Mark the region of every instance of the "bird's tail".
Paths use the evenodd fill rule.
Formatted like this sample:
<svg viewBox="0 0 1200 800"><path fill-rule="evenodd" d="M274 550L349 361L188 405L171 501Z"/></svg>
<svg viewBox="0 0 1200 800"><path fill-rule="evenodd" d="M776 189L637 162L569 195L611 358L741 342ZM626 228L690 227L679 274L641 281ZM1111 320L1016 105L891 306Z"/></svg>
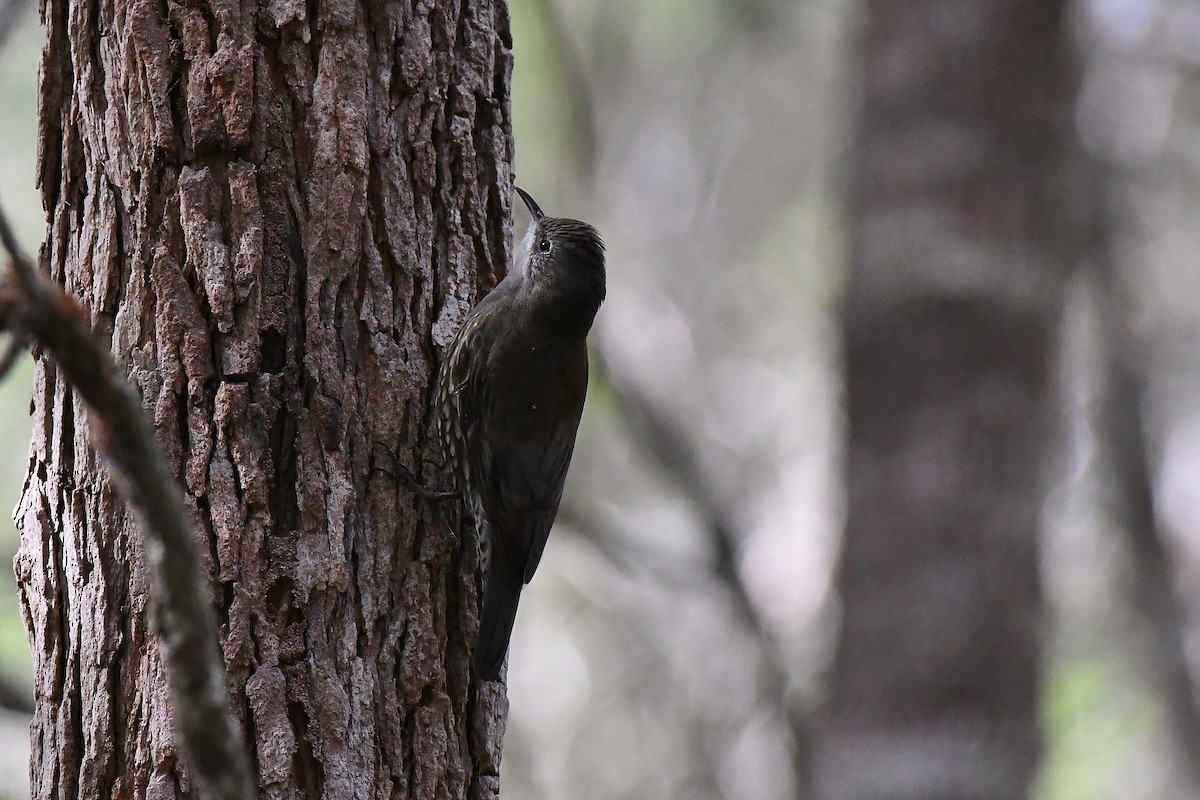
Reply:
<svg viewBox="0 0 1200 800"><path fill-rule="evenodd" d="M493 681L498 679L508 648L523 584L520 576L509 576L501 569L491 568L489 572L480 618L479 633L474 652L475 671L482 680Z"/></svg>

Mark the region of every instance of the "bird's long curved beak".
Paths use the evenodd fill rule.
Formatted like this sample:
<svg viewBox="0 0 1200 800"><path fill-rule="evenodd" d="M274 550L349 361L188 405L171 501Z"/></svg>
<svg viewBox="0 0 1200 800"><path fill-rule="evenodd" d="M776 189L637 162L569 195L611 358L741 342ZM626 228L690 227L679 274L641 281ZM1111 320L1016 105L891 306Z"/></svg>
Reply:
<svg viewBox="0 0 1200 800"><path fill-rule="evenodd" d="M519 187L514 186L515 191L520 195L525 204L535 221L541 220L545 215L536 202L529 194Z"/></svg>

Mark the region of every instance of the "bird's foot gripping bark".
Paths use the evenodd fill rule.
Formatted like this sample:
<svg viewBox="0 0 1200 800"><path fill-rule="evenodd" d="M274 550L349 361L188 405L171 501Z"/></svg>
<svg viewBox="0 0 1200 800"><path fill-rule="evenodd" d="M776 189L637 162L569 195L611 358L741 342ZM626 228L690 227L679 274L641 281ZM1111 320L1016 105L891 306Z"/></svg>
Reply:
<svg viewBox="0 0 1200 800"><path fill-rule="evenodd" d="M390 468L379 465L374 465L373 469L393 477L401 487L413 494L427 501L434 502L442 502L460 499L463 495L460 490L431 490L426 488L419 482L410 469L401 463L385 447L377 447L378 452L386 454L386 459L390 464Z"/></svg>
<svg viewBox="0 0 1200 800"><path fill-rule="evenodd" d="M419 497L430 502L441 502L460 499L463 493L458 490L430 490L421 485L409 469L404 465L396 463L394 475L400 486Z"/></svg>
<svg viewBox="0 0 1200 800"><path fill-rule="evenodd" d="M401 488L428 502L438 504L461 499L463 495L462 490L431 490L424 487L417 479L409 468L398 461L387 448L377 447L377 452L386 454L386 461L390 463L389 468L376 464L372 469L391 476ZM449 519L442 510L438 515L445 524L448 543L452 550L456 550L460 544L460 539Z"/></svg>

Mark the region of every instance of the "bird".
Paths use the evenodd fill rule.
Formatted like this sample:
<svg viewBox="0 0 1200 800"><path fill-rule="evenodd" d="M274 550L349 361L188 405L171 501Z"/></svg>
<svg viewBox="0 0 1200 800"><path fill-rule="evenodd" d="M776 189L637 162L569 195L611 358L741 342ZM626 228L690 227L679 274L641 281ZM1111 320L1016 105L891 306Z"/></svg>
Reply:
<svg viewBox="0 0 1200 800"><path fill-rule="evenodd" d="M480 540L485 579L473 663L477 676L484 681L498 680L507 652L522 590L537 569L560 504L587 392L588 362L586 339L606 293L605 245L595 227L575 219L546 216L527 191L514 187L533 217L525 241L525 253L503 279L468 314L445 354L437 380L439 434L457 486L473 518Z"/></svg>

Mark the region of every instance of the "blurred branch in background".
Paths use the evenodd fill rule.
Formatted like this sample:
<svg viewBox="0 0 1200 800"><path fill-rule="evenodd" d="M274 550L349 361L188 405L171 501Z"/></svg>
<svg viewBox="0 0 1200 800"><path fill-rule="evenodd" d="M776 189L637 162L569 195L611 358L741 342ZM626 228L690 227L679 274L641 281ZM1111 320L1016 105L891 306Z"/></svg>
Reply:
<svg viewBox="0 0 1200 800"><path fill-rule="evenodd" d="M738 550L746 538L736 530L731 514L717 496L712 479L706 473L691 432L676 423L670 411L658 407L633 376L616 368L601 341L592 348L595 375L612 389L619 412L627 424L632 440L646 457L674 480L704 521L705 533L714 555L713 573L732 599L735 615L757 644L759 652L761 695L766 706L777 710L791 740L789 750L796 797L809 796L808 756L809 744L808 721L789 692L789 671L780 646L756 607L738 568ZM596 192L600 157L597 106L584 57L556 0L536 0L564 87L564 100L570 107L572 193L579 197L591 197ZM613 547L612 538L602 532L588 538L617 564L647 564L645 557L629 558L627 541ZM759 26L766 20L768 3L746 0L730 3L744 27ZM627 14L622 26L611 13L603 21L606 34L623 43L631 37L632 16ZM577 503L572 509L576 527L587 529L594 527L582 519ZM605 85L624 76L607 74ZM710 775L709 785L716 787L720 782ZM708 765L710 757L698 759L697 764ZM734 37L722 38L727 45Z"/></svg>
<svg viewBox="0 0 1200 800"><path fill-rule="evenodd" d="M6 676L0 676L0 707L23 714L32 714L34 709L32 694L27 686L20 686Z"/></svg>
<svg viewBox="0 0 1200 800"><path fill-rule="evenodd" d="M594 185L597 157L595 106L584 63L578 49L572 41L571 34L555 0L534 0L534 5L539 11L556 59L561 69L559 77L564 83L564 99L570 108L570 128L573 133L571 153L574 172L573 179L579 182L580 188ZM618 30L614 19L613 35L621 39L629 34ZM615 1L605 5L617 6Z"/></svg>
<svg viewBox="0 0 1200 800"><path fill-rule="evenodd" d="M3 47L9 36L21 20L26 10L33 5L32 0L4 0L0 6L0 49Z"/></svg>
<svg viewBox="0 0 1200 800"><path fill-rule="evenodd" d="M694 445L664 411L658 408L628 375L622 374L599 347L594 352L595 370L613 390L622 416L629 427L633 440L654 463L673 479L705 521L708 538L714 552L713 572L731 597L738 618L758 643L764 695L768 705L774 705L781 714L790 735L793 776L798 798L809 797L809 722L789 693L789 670L777 641L756 608L738 568L738 549L744 538L736 532L732 519L703 470Z"/></svg>
<svg viewBox="0 0 1200 800"><path fill-rule="evenodd" d="M1121 585L1149 635L1140 654L1147 688L1158 694L1166 728L1176 747L1162 748L1161 761L1174 765L1174 782L1161 790L1168 796L1200 797L1200 710L1194 662L1188 656L1196 626L1195 593L1188 578L1198 553L1194 503L1172 531L1164 518L1163 499L1180 465L1165 465L1154 442L1168 442L1196 412L1198 382L1196 298L1200 283L1193 259L1198 242L1195 221L1200 156L1195 135L1200 121L1200 52L1194 47L1200 35L1200 4L1192 0L1148 0L1127 4L1082 0L1079 33L1087 45L1087 73L1076 116L1081 138L1104 174L1107 215L1096 234L1089 280L1094 288L1098 373L1092 421L1100 468L1099 514L1116 531L1130 560ZM1184 478L1196 491L1194 466Z"/></svg>
<svg viewBox="0 0 1200 800"><path fill-rule="evenodd" d="M603 510L576 497L565 498L556 519L562 522L565 530L575 533L595 549L616 568L631 576L645 576L665 585L685 586L694 585L698 582L694 565L674 559L619 530L615 526L602 523Z"/></svg>
<svg viewBox="0 0 1200 800"><path fill-rule="evenodd" d="M1151 665L1195 792L1200 793L1200 708L1197 704L1196 685L1187 657L1186 612L1176 585L1173 558L1158 521L1147 439L1144 358L1140 355L1130 323L1127 299L1110 257L1101 253L1093 270L1098 290L1102 364L1095 425L1100 451L1109 473L1105 509L1119 533L1125 538L1132 560L1131 576L1133 605L1149 626L1152 638Z"/></svg>

